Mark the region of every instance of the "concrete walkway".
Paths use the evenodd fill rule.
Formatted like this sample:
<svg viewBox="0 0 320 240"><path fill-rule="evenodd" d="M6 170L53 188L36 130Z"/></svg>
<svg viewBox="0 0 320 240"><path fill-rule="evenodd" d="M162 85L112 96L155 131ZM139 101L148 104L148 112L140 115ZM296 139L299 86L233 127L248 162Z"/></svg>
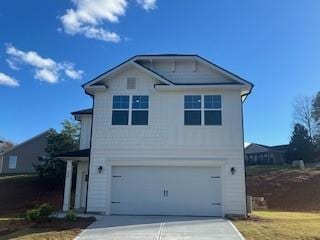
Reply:
<svg viewBox="0 0 320 240"><path fill-rule="evenodd" d="M244 239L230 221L222 219L193 217L151 216L103 216L91 225L78 236L75 240L91 240L96 239L119 240L189 240L242 240Z"/></svg>

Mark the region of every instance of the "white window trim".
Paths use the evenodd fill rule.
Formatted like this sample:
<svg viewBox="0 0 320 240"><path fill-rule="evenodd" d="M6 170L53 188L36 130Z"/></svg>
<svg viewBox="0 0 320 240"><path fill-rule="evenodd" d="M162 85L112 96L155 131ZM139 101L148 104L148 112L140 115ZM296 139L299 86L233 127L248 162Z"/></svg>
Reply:
<svg viewBox="0 0 320 240"><path fill-rule="evenodd" d="M112 111L129 111L128 116L128 124L126 125L113 125L111 120L111 126L118 126L116 127L125 126L134 126L143 127L149 126L150 118L150 95L143 93L132 93L128 94L124 93L120 93L118 94L112 94L111 107L111 117L112 119ZM144 125L132 125L132 111L148 111L148 124ZM113 97L116 96L129 96L129 108L127 109L123 109L113 108ZM148 96L148 108L142 109L133 109L132 106L133 96Z"/></svg>
<svg viewBox="0 0 320 240"><path fill-rule="evenodd" d="M18 157L15 155L10 155L9 158L8 165L8 169L16 169L17 167L17 163ZM12 157L16 157L14 158L15 162L13 163L15 163L13 167L12 165L14 164L11 163Z"/></svg>
<svg viewBox="0 0 320 240"><path fill-rule="evenodd" d="M188 94L184 94L183 97L184 115L185 113L185 111L201 111L201 124L199 125L185 125L184 123L184 126L192 127L201 126L214 127L218 127L223 125L223 95L221 94L197 94L192 93ZM206 125L205 122L205 111L214 111L217 110L221 111L221 125ZM214 108L206 109L204 104L204 96L220 96L221 98L221 108ZM201 107L196 109L186 109L185 106L184 97L186 96L200 96L201 102Z"/></svg>

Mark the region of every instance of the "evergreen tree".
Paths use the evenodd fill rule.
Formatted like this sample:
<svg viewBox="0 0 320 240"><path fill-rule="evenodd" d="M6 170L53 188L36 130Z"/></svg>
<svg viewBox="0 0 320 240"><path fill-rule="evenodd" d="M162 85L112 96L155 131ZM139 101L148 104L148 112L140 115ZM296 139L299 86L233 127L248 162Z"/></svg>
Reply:
<svg viewBox="0 0 320 240"><path fill-rule="evenodd" d="M46 156L38 158L41 164L35 165L36 170L41 178L46 181L52 184L62 184L64 183L66 163L56 157L62 154L62 153L75 151L79 150L79 136L80 128L78 123L67 121L69 120L65 120L62 124L63 127L60 133L53 129L50 130L47 139Z"/></svg>
<svg viewBox="0 0 320 240"><path fill-rule="evenodd" d="M312 162L314 157L314 146L311 138L309 135L308 131L303 125L299 124L295 124L293 132L291 137L290 144L290 149L288 153L288 160L292 162L294 160L303 160L306 162Z"/></svg>

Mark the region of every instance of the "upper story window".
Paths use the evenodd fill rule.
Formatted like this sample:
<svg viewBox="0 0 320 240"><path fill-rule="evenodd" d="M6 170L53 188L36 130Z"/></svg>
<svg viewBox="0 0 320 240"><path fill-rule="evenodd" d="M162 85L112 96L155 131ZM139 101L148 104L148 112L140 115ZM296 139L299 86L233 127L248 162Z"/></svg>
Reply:
<svg viewBox="0 0 320 240"><path fill-rule="evenodd" d="M201 125L201 95L186 95L188 96L184 96L184 110L185 108L184 115L184 121L185 125Z"/></svg>
<svg viewBox="0 0 320 240"><path fill-rule="evenodd" d="M129 96L125 96L121 95L123 96L113 96L113 101L112 120L112 125L128 125L129 115Z"/></svg>
<svg viewBox="0 0 320 240"><path fill-rule="evenodd" d="M222 125L222 110L221 95L185 95L184 98L184 121L185 125Z"/></svg>
<svg viewBox="0 0 320 240"><path fill-rule="evenodd" d="M119 95L113 96L113 100L112 121L112 125L148 125L149 98L148 96L140 95L135 95L131 96L127 95Z"/></svg>
<svg viewBox="0 0 320 240"><path fill-rule="evenodd" d="M204 117L205 119L204 124L207 125L221 125L222 123L222 112L221 95L205 95L204 98Z"/></svg>
<svg viewBox="0 0 320 240"><path fill-rule="evenodd" d="M147 96L132 96L132 113L131 124L134 125L148 125L148 115L149 101L149 97Z"/></svg>

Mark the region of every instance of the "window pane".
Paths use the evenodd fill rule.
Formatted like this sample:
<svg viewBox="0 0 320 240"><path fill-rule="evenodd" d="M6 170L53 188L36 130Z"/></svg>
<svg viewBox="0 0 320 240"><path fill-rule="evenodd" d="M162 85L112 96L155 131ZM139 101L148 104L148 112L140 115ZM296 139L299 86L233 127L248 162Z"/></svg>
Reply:
<svg viewBox="0 0 320 240"><path fill-rule="evenodd" d="M16 169L17 161L17 156L9 156L9 164L8 168L11 169Z"/></svg>
<svg viewBox="0 0 320 240"><path fill-rule="evenodd" d="M132 111L132 120L131 124L134 125L148 125L148 111Z"/></svg>
<svg viewBox="0 0 320 240"><path fill-rule="evenodd" d="M187 95L189 96L184 96L184 103L185 109L201 109L201 96L199 95Z"/></svg>
<svg viewBox="0 0 320 240"><path fill-rule="evenodd" d="M205 125L221 125L222 123L222 114L221 110L215 110L213 111L205 111Z"/></svg>
<svg viewBox="0 0 320 240"><path fill-rule="evenodd" d="M201 125L201 111L185 111L184 114L184 121L185 125Z"/></svg>
<svg viewBox="0 0 320 240"><path fill-rule="evenodd" d="M132 101L132 108L135 109L148 109L148 107L149 97L147 96L133 96Z"/></svg>
<svg viewBox="0 0 320 240"><path fill-rule="evenodd" d="M118 110L120 111L114 110L116 111L112 111L112 125L128 125L128 119L129 111L122 111Z"/></svg>
<svg viewBox="0 0 320 240"><path fill-rule="evenodd" d="M205 96L204 97L204 105L205 109L221 109L221 96L219 95L207 95Z"/></svg>
<svg viewBox="0 0 320 240"><path fill-rule="evenodd" d="M129 96L113 96L113 109L128 109L129 107Z"/></svg>

